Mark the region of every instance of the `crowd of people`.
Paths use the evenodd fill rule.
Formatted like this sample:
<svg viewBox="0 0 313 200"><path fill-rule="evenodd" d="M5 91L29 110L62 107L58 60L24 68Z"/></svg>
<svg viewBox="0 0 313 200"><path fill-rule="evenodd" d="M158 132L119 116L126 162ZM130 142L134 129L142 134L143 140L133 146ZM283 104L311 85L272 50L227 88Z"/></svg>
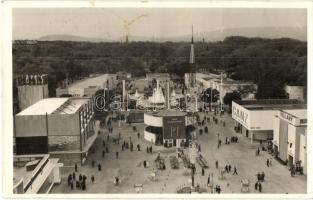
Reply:
<svg viewBox="0 0 313 200"><path fill-rule="evenodd" d="M83 174L79 174L78 179L76 179L76 174L75 172L68 174L68 186L70 186L71 190L74 190L74 185L76 188L77 189L82 190L86 190L86 184L87 176ZM91 178L91 182L93 183L95 182L95 178L92 174Z"/></svg>

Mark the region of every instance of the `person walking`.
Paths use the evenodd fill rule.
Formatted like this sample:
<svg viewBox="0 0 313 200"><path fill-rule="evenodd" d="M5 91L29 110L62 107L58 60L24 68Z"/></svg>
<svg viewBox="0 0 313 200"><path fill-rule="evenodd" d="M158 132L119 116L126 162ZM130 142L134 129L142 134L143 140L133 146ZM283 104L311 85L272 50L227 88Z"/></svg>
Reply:
<svg viewBox="0 0 313 200"><path fill-rule="evenodd" d="M140 151L140 146L141 145L137 144L137 150Z"/></svg>
<svg viewBox="0 0 313 200"><path fill-rule="evenodd" d="M207 186L211 185L210 184L210 176L208 176L207 182Z"/></svg>
<svg viewBox="0 0 313 200"><path fill-rule="evenodd" d="M258 180L255 184L255 190L258 190Z"/></svg>
<svg viewBox="0 0 313 200"><path fill-rule="evenodd" d="M101 164L98 164L98 171L101 171Z"/></svg>
<svg viewBox="0 0 313 200"><path fill-rule="evenodd" d="M118 159L119 153L120 152L116 152L116 159Z"/></svg>
<svg viewBox="0 0 313 200"><path fill-rule="evenodd" d="M78 167L76 162L75 165L75 172L78 172Z"/></svg>
<svg viewBox="0 0 313 200"><path fill-rule="evenodd" d="M95 179L95 178L92 174L91 179L92 183L94 183Z"/></svg>
<svg viewBox="0 0 313 200"><path fill-rule="evenodd" d="M144 169L145 168L147 167L147 163L145 159L143 162Z"/></svg>
<svg viewBox="0 0 313 200"><path fill-rule="evenodd" d="M205 174L205 171L203 167L202 168L202 176L206 175Z"/></svg>
<svg viewBox="0 0 313 200"><path fill-rule="evenodd" d="M137 136L139 140L140 137L140 133L138 131Z"/></svg>
<svg viewBox="0 0 313 200"><path fill-rule="evenodd" d="M72 174L72 177L75 182L76 180L76 175L74 171Z"/></svg>
<svg viewBox="0 0 313 200"><path fill-rule="evenodd" d="M216 169L218 168L218 161L217 159L215 163Z"/></svg>
<svg viewBox="0 0 313 200"><path fill-rule="evenodd" d="M71 180L70 185L71 190L75 189L74 188L74 185L73 180Z"/></svg>
<svg viewBox="0 0 313 200"><path fill-rule="evenodd" d="M228 171L231 172L231 165L228 165Z"/></svg>
<svg viewBox="0 0 313 200"><path fill-rule="evenodd" d="M234 174L238 175L236 166L234 166L234 170L233 175L236 175Z"/></svg>
<svg viewBox="0 0 313 200"><path fill-rule="evenodd" d="M106 157L105 156L105 151L103 149L102 154L102 158Z"/></svg>
<svg viewBox="0 0 313 200"><path fill-rule="evenodd" d="M268 168L269 166L269 159L267 159L266 164Z"/></svg>
<svg viewBox="0 0 313 200"><path fill-rule="evenodd" d="M258 187L260 194L262 191L262 185L259 181Z"/></svg>

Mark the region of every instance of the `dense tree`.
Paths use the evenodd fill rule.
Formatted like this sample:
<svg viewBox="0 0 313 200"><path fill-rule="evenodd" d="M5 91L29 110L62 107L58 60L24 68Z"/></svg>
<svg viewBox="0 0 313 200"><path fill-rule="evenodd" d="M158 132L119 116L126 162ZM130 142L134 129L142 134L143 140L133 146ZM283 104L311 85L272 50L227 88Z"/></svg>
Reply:
<svg viewBox="0 0 313 200"><path fill-rule="evenodd" d="M102 43L59 41L39 41L34 45L19 45L13 44L13 66L14 74L37 73L45 73L49 74L49 87L50 95L55 95L55 89L67 75L70 79L75 79L93 73L114 73L120 71L131 73L135 76L142 77L147 72L166 72L183 77L184 73L191 71L190 70L189 60L190 42L167 42L163 43L149 42L141 42L119 43L115 42L107 43ZM307 82L307 43L289 38L272 39L237 37L239 36L226 37L223 41L205 43L195 41L195 49L196 63L194 67L198 70L213 72L220 70L226 70L228 77L238 80L250 81L256 83L258 87L257 98L284 98L283 88L285 84L300 85L306 86Z"/></svg>
<svg viewBox="0 0 313 200"><path fill-rule="evenodd" d="M232 102L232 101L237 100L241 100L241 94L237 91L235 89L235 91L228 93L227 92L223 99L224 104L229 105L227 106L231 106Z"/></svg>

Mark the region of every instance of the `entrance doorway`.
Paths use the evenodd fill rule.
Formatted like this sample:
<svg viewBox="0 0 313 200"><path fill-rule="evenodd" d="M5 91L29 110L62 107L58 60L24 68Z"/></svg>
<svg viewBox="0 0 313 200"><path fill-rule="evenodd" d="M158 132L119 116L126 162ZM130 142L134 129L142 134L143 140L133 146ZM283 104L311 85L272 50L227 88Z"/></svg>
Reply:
<svg viewBox="0 0 313 200"><path fill-rule="evenodd" d="M247 129L246 131L246 137L250 136L249 135L249 131Z"/></svg>

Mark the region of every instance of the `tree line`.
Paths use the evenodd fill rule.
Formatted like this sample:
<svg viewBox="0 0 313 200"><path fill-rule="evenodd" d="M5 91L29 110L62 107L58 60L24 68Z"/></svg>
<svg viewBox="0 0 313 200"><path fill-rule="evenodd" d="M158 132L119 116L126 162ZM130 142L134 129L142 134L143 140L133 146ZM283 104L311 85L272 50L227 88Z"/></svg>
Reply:
<svg viewBox="0 0 313 200"><path fill-rule="evenodd" d="M56 88L65 77L75 80L93 73L115 73L121 71L125 71L131 73L135 77L145 76L146 72L166 72L183 77L183 74L190 71L189 59L190 47L190 43L186 42L170 42L158 43L156 42L102 43L59 41L39 41L32 45L22 45L18 43L13 43L13 67L14 77L19 74L44 73L49 75L49 88L50 96L54 96ZM272 39L256 38L250 38L238 36L226 37L223 41L213 42L194 42L196 64L194 66L197 71L214 72L221 70L226 71L228 77L236 80L251 81L258 85L257 98L284 98L283 86L286 84L307 86L307 43L289 38Z"/></svg>

